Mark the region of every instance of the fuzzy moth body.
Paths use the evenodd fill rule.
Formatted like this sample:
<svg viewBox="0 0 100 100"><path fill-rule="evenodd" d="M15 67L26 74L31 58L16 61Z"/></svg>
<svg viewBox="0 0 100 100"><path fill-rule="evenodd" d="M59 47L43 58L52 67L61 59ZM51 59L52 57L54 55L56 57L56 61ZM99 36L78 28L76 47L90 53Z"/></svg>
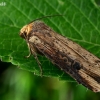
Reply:
<svg viewBox="0 0 100 100"><path fill-rule="evenodd" d="M49 27L44 23L41 21L34 21L23 27L20 31L20 36L25 39L27 43L30 50L31 54L33 54L39 64L39 62L39 61L37 57L37 53L43 54L44 55L53 62L57 66L61 69L67 73L72 77L79 83L83 85L94 92L99 92L100 90L100 59L95 56L74 42L63 36L55 32ZM42 72L42 70L40 64L39 65Z"/></svg>

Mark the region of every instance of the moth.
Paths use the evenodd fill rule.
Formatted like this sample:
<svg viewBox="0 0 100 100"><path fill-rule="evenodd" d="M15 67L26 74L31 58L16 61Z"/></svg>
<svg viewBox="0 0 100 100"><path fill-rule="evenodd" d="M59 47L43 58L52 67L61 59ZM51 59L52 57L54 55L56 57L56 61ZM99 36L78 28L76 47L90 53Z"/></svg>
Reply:
<svg viewBox="0 0 100 100"><path fill-rule="evenodd" d="M41 71L42 72L41 64L40 63L38 59L37 54L41 54L46 56L50 61L62 70L68 74L72 77L80 84L81 84L94 92L99 92L100 90L100 59L98 58L94 55L89 52L81 47L81 46L67 38L57 33L48 26L43 22L39 20L35 20L24 26L20 31L20 36L25 39L27 43L30 50L30 52L29 57L31 54L34 55L34 56L38 63Z"/></svg>

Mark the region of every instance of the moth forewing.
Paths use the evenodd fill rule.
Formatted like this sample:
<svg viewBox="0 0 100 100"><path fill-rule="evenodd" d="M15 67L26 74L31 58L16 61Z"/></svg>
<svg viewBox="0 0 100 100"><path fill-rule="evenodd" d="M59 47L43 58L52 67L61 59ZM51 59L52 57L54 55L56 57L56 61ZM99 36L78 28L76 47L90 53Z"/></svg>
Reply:
<svg viewBox="0 0 100 100"><path fill-rule="evenodd" d="M23 27L20 32L21 37L23 37L29 45L30 50L31 52L35 57L38 63L39 63L38 59L36 54L39 52L46 56L47 58L51 60L51 62L55 63L58 67L67 73L71 76L79 83L83 85L91 90L95 92L99 92L100 90L100 59L95 56L74 42L63 36L55 32L49 27L47 25L40 21L35 21ZM35 48L36 50L32 49ZM41 67L40 68L42 71Z"/></svg>

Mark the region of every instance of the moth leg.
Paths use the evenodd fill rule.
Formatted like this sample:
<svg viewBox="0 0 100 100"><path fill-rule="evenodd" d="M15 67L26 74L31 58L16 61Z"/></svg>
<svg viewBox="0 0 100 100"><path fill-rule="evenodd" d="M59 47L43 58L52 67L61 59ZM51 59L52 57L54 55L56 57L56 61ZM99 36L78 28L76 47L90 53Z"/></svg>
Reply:
<svg viewBox="0 0 100 100"><path fill-rule="evenodd" d="M29 51L30 51L28 56L25 57L29 58L32 54L33 55L38 64L38 65L40 69L40 70L41 74L40 72L41 76L42 76L42 69L40 61L38 59L36 52L37 52L36 48L35 48L30 44L28 42L27 46L28 44Z"/></svg>
<svg viewBox="0 0 100 100"><path fill-rule="evenodd" d="M32 55L32 52L30 48L29 49L29 54L25 57L28 58Z"/></svg>
<svg viewBox="0 0 100 100"><path fill-rule="evenodd" d="M40 69L40 73L42 77L42 69L41 64L37 56L37 55L34 50L31 50L31 54L32 53L34 57L37 62Z"/></svg>
<svg viewBox="0 0 100 100"><path fill-rule="evenodd" d="M31 52L31 48L30 51L28 55L24 57L29 58L30 57L32 53Z"/></svg>
<svg viewBox="0 0 100 100"><path fill-rule="evenodd" d="M29 50L29 54L25 57L28 58L32 55L32 51L30 47L29 43L27 43Z"/></svg>

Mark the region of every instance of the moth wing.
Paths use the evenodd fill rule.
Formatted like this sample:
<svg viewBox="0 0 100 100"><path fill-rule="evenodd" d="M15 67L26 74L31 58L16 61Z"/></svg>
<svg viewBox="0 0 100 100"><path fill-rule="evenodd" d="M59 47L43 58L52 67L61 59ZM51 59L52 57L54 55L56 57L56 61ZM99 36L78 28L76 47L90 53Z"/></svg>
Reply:
<svg viewBox="0 0 100 100"><path fill-rule="evenodd" d="M38 50L39 51L43 54L53 62L60 68L64 70L65 72L69 74L76 80L80 83L84 85L86 87L90 89L95 92L99 92L100 90L100 62L99 58L98 58L74 42L53 31L53 30L43 23L39 23L39 25L36 32L33 31L33 35L29 40L29 42L33 43L33 44ZM65 61L66 59L66 63Z"/></svg>
<svg viewBox="0 0 100 100"><path fill-rule="evenodd" d="M99 92L100 90L100 59L95 56L86 50L81 47L81 46L67 38L64 37L58 34L55 34L55 37L64 44L65 44L67 48L66 49L66 50L71 49L69 50L70 54L68 55L72 58L75 58L75 57L71 57L71 56L75 56L76 53L76 55L76 59L75 60L79 62L83 67L78 71L78 73L81 77L83 81L83 82L82 84L86 86L88 88L95 92ZM74 53L71 52L73 51Z"/></svg>

